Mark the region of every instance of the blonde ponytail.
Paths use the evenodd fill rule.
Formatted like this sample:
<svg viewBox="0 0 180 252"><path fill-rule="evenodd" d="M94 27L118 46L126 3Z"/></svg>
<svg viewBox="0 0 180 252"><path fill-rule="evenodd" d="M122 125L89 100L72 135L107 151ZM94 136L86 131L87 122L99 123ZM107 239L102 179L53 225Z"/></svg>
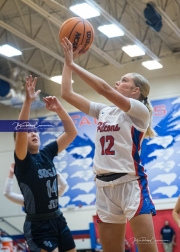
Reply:
<svg viewBox="0 0 180 252"><path fill-rule="evenodd" d="M152 138L156 136L157 134L153 128L152 127L152 118L153 108L148 98L148 97L150 90L150 85L147 79L141 75L137 73L131 73L134 81L135 86L139 87L141 93L139 99L147 108L150 114L150 120L149 127L148 127L144 137L147 138Z"/></svg>
<svg viewBox="0 0 180 252"><path fill-rule="evenodd" d="M147 138L155 138L153 137L157 136L157 134L153 128L152 127L152 120L153 108L149 100L148 99L148 98L143 102L144 104L147 108L150 114L150 122L144 137Z"/></svg>

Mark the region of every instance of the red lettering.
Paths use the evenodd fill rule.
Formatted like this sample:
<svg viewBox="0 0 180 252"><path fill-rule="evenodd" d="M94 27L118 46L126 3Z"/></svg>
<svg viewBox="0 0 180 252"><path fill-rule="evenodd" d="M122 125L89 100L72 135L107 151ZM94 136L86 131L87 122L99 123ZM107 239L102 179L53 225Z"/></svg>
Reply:
<svg viewBox="0 0 180 252"><path fill-rule="evenodd" d="M77 124L77 120L75 120L80 118L80 115L72 115L71 117L75 125Z"/></svg>
<svg viewBox="0 0 180 252"><path fill-rule="evenodd" d="M166 105L156 105L158 106L154 106L154 116L163 116L167 114Z"/></svg>
<svg viewBox="0 0 180 252"><path fill-rule="evenodd" d="M80 118L80 115L72 115L71 117L72 119L76 119Z"/></svg>
<svg viewBox="0 0 180 252"><path fill-rule="evenodd" d="M85 117L82 117L81 122L80 120L79 126L86 125L92 125L90 121L87 117L83 116Z"/></svg>
<svg viewBox="0 0 180 252"><path fill-rule="evenodd" d="M102 122L98 122L97 133L98 131L103 132L108 132L119 131L120 130L120 126L119 128L118 124L114 125L107 125L107 122L103 122L102 124Z"/></svg>

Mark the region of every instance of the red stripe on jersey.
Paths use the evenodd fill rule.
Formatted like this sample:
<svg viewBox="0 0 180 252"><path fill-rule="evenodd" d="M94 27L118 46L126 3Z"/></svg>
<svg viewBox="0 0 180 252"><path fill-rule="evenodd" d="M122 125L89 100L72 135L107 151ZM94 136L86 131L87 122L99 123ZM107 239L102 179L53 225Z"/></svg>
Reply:
<svg viewBox="0 0 180 252"><path fill-rule="evenodd" d="M140 150L141 146L142 139L144 135L144 133L142 131L139 136L139 140L138 151Z"/></svg>
<svg viewBox="0 0 180 252"><path fill-rule="evenodd" d="M134 127L131 128L132 143L133 144L132 149L132 156L134 161L134 165L136 173L137 176L138 173L138 164L135 160L134 158L136 150L136 146L133 140L135 139L133 139L134 133Z"/></svg>

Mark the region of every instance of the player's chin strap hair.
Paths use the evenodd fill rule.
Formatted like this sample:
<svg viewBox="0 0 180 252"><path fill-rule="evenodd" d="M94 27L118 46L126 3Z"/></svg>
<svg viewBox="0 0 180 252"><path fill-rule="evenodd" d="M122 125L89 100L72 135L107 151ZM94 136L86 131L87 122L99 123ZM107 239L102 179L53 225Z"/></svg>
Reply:
<svg viewBox="0 0 180 252"><path fill-rule="evenodd" d="M148 102L148 97L146 97L145 99L144 97L143 103L146 105Z"/></svg>

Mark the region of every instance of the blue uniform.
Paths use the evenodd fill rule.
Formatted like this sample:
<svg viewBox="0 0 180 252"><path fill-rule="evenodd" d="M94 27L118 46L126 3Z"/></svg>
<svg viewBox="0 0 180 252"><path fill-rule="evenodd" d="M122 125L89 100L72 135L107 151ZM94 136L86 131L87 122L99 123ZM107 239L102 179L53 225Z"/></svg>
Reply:
<svg viewBox="0 0 180 252"><path fill-rule="evenodd" d="M72 236L65 219L58 208L58 194L57 173L52 159L57 155L58 149L57 142L55 141L46 146L36 154L30 154L28 151L24 160L19 160L15 153L15 174L21 191L24 197L24 201L25 211L27 215L24 225L24 234L30 250L39 252L41 248L47 251L51 251L58 247L59 247L60 251L66 251L74 248L75 246Z"/></svg>

